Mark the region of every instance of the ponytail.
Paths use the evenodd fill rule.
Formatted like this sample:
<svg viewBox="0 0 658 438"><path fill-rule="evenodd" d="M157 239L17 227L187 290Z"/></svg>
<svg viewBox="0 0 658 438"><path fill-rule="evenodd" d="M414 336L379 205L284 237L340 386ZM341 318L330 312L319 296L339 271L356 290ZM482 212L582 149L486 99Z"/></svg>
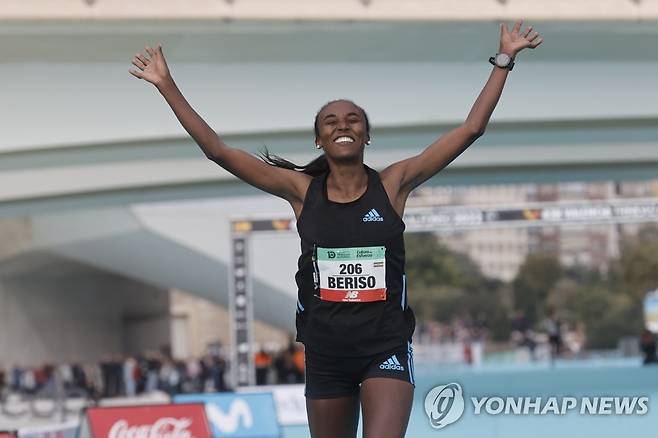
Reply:
<svg viewBox="0 0 658 438"><path fill-rule="evenodd" d="M300 171L311 176L318 176L328 171L329 167L325 154L319 156L307 164L303 166L298 165L277 155L270 154L266 146L262 151L259 151L259 157L265 162L270 165L291 170Z"/></svg>

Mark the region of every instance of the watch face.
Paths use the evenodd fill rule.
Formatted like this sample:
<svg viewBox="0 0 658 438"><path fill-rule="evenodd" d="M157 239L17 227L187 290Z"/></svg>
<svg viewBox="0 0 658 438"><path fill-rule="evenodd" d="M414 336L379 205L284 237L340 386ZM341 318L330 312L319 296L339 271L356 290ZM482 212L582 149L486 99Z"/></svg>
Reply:
<svg viewBox="0 0 658 438"><path fill-rule="evenodd" d="M495 61L498 66L504 67L508 66L511 60L510 56L504 53L500 53L496 55Z"/></svg>

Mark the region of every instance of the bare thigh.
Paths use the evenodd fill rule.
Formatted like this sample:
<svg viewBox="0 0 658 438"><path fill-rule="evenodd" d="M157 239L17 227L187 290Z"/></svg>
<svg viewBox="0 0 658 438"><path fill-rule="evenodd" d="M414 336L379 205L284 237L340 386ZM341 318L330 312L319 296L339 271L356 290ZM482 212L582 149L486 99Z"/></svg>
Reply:
<svg viewBox="0 0 658 438"><path fill-rule="evenodd" d="M359 417L359 398L357 394L353 396L328 399L306 399L307 412L309 423L309 427L312 438L355 438L357 430Z"/></svg>
<svg viewBox="0 0 658 438"><path fill-rule="evenodd" d="M363 438L404 438L412 407L414 386L410 383L400 380L388 378L374 378L365 379L362 384L360 393L363 416Z"/></svg>

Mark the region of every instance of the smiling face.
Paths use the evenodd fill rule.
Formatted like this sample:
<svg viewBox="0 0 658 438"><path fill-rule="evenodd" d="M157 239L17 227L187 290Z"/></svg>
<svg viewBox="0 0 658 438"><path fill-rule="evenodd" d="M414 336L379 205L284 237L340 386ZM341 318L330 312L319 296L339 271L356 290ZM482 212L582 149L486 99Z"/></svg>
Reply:
<svg viewBox="0 0 658 438"><path fill-rule="evenodd" d="M368 122L364 111L352 102L343 100L328 103L318 114L316 125L316 144L320 145L329 158L340 161L354 159L362 156L365 143L369 141Z"/></svg>

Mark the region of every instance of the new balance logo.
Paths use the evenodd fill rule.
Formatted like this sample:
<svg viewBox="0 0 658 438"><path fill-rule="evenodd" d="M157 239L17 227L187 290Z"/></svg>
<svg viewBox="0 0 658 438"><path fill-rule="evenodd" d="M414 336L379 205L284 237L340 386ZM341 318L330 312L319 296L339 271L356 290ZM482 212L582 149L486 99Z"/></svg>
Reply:
<svg viewBox="0 0 658 438"><path fill-rule="evenodd" d="M395 354L381 364L379 365L380 369L396 370L403 371L404 371L404 367L400 364Z"/></svg>
<svg viewBox="0 0 658 438"><path fill-rule="evenodd" d="M375 209L371 209L363 218L364 223L365 222L378 221L382 221L384 220Z"/></svg>

